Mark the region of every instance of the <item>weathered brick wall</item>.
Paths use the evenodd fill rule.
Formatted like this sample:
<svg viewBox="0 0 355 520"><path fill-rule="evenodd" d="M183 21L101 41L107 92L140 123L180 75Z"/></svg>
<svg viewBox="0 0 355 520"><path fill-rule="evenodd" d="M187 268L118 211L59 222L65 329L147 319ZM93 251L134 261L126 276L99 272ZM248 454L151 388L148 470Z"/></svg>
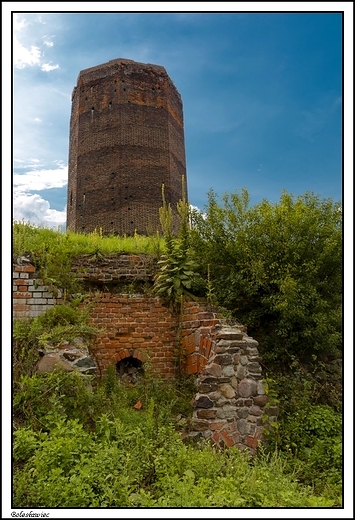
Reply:
<svg viewBox="0 0 355 520"><path fill-rule="evenodd" d="M61 303L61 292L56 298L48 288L43 285L42 281L36 276L35 267L31 265L21 266L23 265L13 265L13 318L37 317L58 303Z"/></svg>
<svg viewBox="0 0 355 520"><path fill-rule="evenodd" d="M102 65L81 71L72 98L72 109L70 127L69 168L67 216L67 229L79 232L90 232L101 227L103 233L132 234L136 231L140 234L147 234L160 229L159 212L162 202L161 187L164 182L166 199L175 212L176 204L182 196L182 176L185 176L185 190L187 190L183 116L181 97L162 66L138 63L131 60L116 59Z"/></svg>
<svg viewBox="0 0 355 520"><path fill-rule="evenodd" d="M92 283L94 284L98 282L102 284L119 283L146 282L152 281L157 269L156 259L153 255L135 254L115 254L107 255L103 258L96 258L95 255L86 254L78 256L72 263L72 272L81 280L85 283Z"/></svg>
<svg viewBox="0 0 355 520"><path fill-rule="evenodd" d="M85 308L90 308L91 323L98 327L104 327L105 331L96 336L92 350L102 374L106 371L109 365L113 365L125 358L131 357L150 364L153 372L167 379L172 379L176 376L177 370L176 360L177 354L177 325L176 320L169 310L159 298L136 295L118 295L107 293L98 293L85 299Z"/></svg>

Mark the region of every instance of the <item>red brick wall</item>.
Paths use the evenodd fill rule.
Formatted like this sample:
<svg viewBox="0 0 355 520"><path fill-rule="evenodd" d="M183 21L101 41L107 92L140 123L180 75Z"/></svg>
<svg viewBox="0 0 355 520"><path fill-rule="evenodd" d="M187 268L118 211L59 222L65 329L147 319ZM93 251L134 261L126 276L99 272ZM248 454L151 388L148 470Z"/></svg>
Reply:
<svg viewBox="0 0 355 520"><path fill-rule="evenodd" d="M115 364L125 358L131 356L151 365L153 373L159 373L163 378L170 379L174 378L177 372L176 358L178 345L177 340L177 326L176 321L167 307L157 298L126 295L115 295L106 293L93 296L85 301L85 307L90 306L90 314L92 324L99 327L105 327L105 331L97 335L92 349L102 374L109 365Z"/></svg>
<svg viewBox="0 0 355 520"><path fill-rule="evenodd" d="M216 325L220 325L220 320L214 313L206 311L206 307L204 303L185 302L182 324L182 345L179 344L177 319L160 298L102 293L96 295L85 301L85 308L89 305L92 324L98 327L105 327L105 331L97 335L93 347L93 352L100 368L103 373L109 365L115 364L125 358L131 356L149 364L154 372L167 379L176 377L180 369L189 374L196 373L201 370L208 360L216 331ZM182 359L182 365L180 368L178 359Z"/></svg>
<svg viewBox="0 0 355 520"><path fill-rule="evenodd" d="M182 342L183 362L182 369L188 374L192 374L199 373L206 364L212 352L217 330L221 323L221 319L216 313L209 310L204 302L185 302L182 321L183 325L182 336Z"/></svg>

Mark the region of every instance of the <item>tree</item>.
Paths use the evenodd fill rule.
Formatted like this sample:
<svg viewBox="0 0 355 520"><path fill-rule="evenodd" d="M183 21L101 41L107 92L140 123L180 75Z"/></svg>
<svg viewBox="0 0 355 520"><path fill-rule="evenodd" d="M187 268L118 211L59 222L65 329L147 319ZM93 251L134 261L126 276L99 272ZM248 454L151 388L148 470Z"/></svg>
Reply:
<svg viewBox="0 0 355 520"><path fill-rule="evenodd" d="M212 284L214 296L220 304L232 311L233 315L247 326L250 334L260 341L264 360L286 365L294 355L302 361L318 355L338 355L341 348L342 250L342 216L339 205L330 199L321 199L312 193L307 193L296 198L284 191L277 204L265 200L251 207L248 191L244 189L239 193L224 194L221 205L215 192L209 191L206 214L195 212L193 216L193 234L192 241L201 272Z"/></svg>

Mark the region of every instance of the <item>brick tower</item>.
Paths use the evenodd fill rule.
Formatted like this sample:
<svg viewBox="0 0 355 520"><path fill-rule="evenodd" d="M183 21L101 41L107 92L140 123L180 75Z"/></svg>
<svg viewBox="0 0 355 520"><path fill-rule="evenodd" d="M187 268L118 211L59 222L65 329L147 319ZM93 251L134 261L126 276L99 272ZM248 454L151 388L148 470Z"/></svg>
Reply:
<svg viewBox="0 0 355 520"><path fill-rule="evenodd" d="M72 95L72 107L70 125L69 165L67 212L67 230L86 233L101 229L104 234L149 234L160 230L159 209L162 204L161 187L165 184L165 196L175 212L177 202L182 198L182 176L184 176L186 195L187 191L182 103L179 93L162 66L138 63L131 60L118 59L81 71Z"/></svg>

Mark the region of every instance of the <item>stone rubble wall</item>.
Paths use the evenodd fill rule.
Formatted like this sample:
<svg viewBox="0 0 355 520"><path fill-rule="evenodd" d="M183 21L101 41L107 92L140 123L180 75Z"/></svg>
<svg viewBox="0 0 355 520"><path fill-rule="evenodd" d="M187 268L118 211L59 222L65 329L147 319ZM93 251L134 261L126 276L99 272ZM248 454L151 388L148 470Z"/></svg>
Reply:
<svg viewBox="0 0 355 520"><path fill-rule="evenodd" d="M59 344L55 345L49 343L39 352L43 355L37 364L35 372L39 374L51 372L57 370L61 370L66 372L70 372L75 370L83 374L87 374L94 375L98 373L98 368L96 363L90 353L88 344L81 338L76 338L72 341L63 341Z"/></svg>
<svg viewBox="0 0 355 520"><path fill-rule="evenodd" d="M263 420L263 416L268 415L268 422L277 419L271 413L277 414L277 409L265 410L268 400L263 382L262 369L260 364L261 360L258 350L258 342L237 327L232 328L223 326L216 331L214 339L211 340L210 355L207 362L203 361L203 369L197 372L197 393L193 402L194 411L189 437L201 437L216 444L229 447L234 446L256 452L259 442L264 439L263 434L266 425Z"/></svg>

